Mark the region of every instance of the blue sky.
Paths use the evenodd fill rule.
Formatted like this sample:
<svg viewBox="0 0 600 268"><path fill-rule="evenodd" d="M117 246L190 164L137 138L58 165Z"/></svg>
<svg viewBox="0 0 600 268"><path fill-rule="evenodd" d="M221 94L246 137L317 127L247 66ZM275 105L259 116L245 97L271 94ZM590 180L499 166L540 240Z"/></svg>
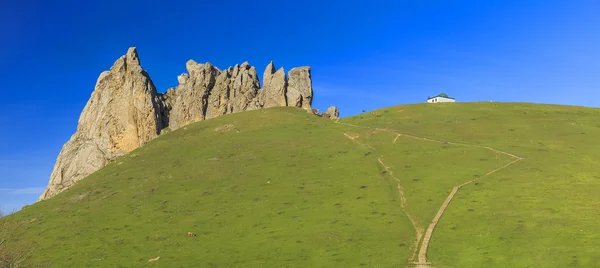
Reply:
<svg viewBox="0 0 600 268"><path fill-rule="evenodd" d="M342 117L381 107L425 101L427 96L445 92L459 101L519 101L600 107L600 100L594 96L600 91L600 12L600 0L561 1L545 0L430 1L426 0L356 1L159 1L62 1L3 0L0 4L0 88L4 97L0 119L4 126L0 134L0 207L9 212L35 200L45 187L61 147L75 131L78 118L94 87L97 77L131 46L137 47L144 67L150 74L160 93L177 84L177 75L185 71L185 62L191 58L199 62L209 61L221 69L246 61L257 67L260 74L272 59L278 68L311 65L315 95L313 106L322 110L333 104L340 107Z"/></svg>

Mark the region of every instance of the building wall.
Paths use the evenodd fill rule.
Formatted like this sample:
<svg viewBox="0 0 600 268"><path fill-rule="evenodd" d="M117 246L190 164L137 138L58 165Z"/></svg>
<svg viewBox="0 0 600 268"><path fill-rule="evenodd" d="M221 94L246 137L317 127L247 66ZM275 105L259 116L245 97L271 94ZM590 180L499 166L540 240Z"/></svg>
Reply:
<svg viewBox="0 0 600 268"><path fill-rule="evenodd" d="M456 100L447 98L441 97L434 97L436 98L428 99L427 102L430 103L447 102L456 102L454 101Z"/></svg>

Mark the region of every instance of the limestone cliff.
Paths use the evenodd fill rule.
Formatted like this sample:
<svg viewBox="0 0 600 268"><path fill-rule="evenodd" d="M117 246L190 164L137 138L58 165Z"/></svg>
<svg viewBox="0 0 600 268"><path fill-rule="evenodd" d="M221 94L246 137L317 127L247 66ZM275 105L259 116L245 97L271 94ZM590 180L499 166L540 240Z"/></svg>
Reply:
<svg viewBox="0 0 600 268"><path fill-rule="evenodd" d="M125 55L119 58L109 70L102 73L99 77L94 90L79 119L77 131L63 147L58 157L47 188L39 200L50 198L124 154L136 149L157 136L163 128L168 127L174 130L191 123L216 117L222 115L278 106L289 106L301 108L311 112L313 93L310 67L306 66L291 69L287 76L283 68L277 70L271 61L263 73L263 85L261 89L256 68L245 62L222 71L209 63L200 64L190 59L186 64L187 73L178 76L178 86L167 90L164 94L158 94L148 74L142 69L136 49L131 47ZM336 109L327 111L327 117L336 119L339 113Z"/></svg>
<svg viewBox="0 0 600 268"><path fill-rule="evenodd" d="M172 90L171 97L171 109L169 113L169 125L171 129L175 129L193 122L203 120L206 112L207 103L209 95L216 82L216 77L219 75L220 71L209 63L205 64L199 64L192 60L186 62L186 68L189 74L183 74L178 77L179 84L176 88Z"/></svg>
<svg viewBox="0 0 600 268"><path fill-rule="evenodd" d="M120 156L137 148L157 136L162 128L162 119L160 113L159 100L154 84L146 72L142 69L136 49L131 47L125 55L119 58L109 70L104 72L99 76L94 90L80 116L76 132L63 147L58 157L45 192L41 195L40 199L46 199L59 193L79 180L94 172Z"/></svg>
<svg viewBox="0 0 600 268"><path fill-rule="evenodd" d="M311 109L313 92L312 87L311 69L307 66L292 68L289 73L289 84L287 90L287 106L291 106L301 108L308 110Z"/></svg>
<svg viewBox="0 0 600 268"><path fill-rule="evenodd" d="M261 92L260 99L261 104L263 108L267 108L279 106L287 106L287 101L286 96L287 92L287 78L283 67L276 71L276 70L274 65L272 61L267 67L263 75L263 86Z"/></svg>
<svg viewBox="0 0 600 268"><path fill-rule="evenodd" d="M280 106L292 106L310 110L312 103L312 84L310 72L310 67L300 67L292 69L289 74L290 78L290 84L283 68L276 70L272 62L267 66L263 74L263 87L259 88L260 84L256 69L247 62L221 71L210 63L200 64L190 59L186 65L188 72L179 76L179 85L166 93L163 98L169 100L166 104L171 109L168 113L169 127L173 130L194 122L212 118L222 115L264 108Z"/></svg>

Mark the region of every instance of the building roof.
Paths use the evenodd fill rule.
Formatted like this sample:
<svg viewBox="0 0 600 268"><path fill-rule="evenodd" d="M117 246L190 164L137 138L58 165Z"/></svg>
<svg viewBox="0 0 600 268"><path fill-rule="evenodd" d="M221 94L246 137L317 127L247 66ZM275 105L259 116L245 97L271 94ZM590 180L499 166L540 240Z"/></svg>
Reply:
<svg viewBox="0 0 600 268"><path fill-rule="evenodd" d="M432 99L437 97L441 97L449 99L455 99L451 97L450 97L446 94L442 92L442 93L439 94L435 96L427 98L430 99Z"/></svg>

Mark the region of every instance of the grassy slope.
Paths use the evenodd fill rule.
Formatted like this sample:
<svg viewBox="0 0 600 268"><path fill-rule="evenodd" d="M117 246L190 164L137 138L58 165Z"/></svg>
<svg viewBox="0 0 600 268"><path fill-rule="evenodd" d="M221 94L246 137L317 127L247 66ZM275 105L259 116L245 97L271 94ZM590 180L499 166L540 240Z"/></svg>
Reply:
<svg viewBox="0 0 600 268"><path fill-rule="evenodd" d="M504 155L494 153L483 149L425 141L403 136L396 138L396 134L387 132L369 130L363 131L365 143L372 146L376 155L381 157L382 161L401 182L408 202L408 214L415 215L419 226L423 228L427 227L454 186L484 175L484 173L510 162L512 159Z"/></svg>
<svg viewBox="0 0 600 268"><path fill-rule="evenodd" d="M389 108L346 120L349 123L391 128L432 138L491 146L524 157L523 161L481 180L478 185L470 184L461 189L442 218L434 234L428 256L434 265L441 267L592 267L600 262L597 249L600 245L600 236L597 231L597 224L600 220L600 201L597 196L600 189L600 144L596 141L600 134L600 110L580 107L510 103L455 103L457 104L412 105Z"/></svg>
<svg viewBox="0 0 600 268"><path fill-rule="evenodd" d="M415 217L419 225L426 227L453 186L481 175L510 161L509 157L479 148L423 141L384 131L337 124L288 107L225 116L192 125L160 137L87 178L55 198L33 205L6 219L10 221L36 220L22 224L18 236L37 243L37 251L28 263L55 267L76 266L144 266L151 257L162 256L161 261L147 265L268 267L289 265L297 267L346 266L396 267L405 265L413 252L414 227L400 208L396 182L376 160L381 159L403 186L408 204L407 212ZM600 112L596 109L546 105L482 103L428 104L393 107L339 121L364 126L388 128L436 139L484 145L520 155L525 160L462 188L446 211L434 233L427 258L436 267L589 267L600 261L595 252L600 243L595 231L600 203L595 194L600 188L600 145L593 139L600 134ZM220 134L214 128L231 123L236 128ZM186 238L187 231L198 232L197 238ZM359 135L353 142L343 134Z"/></svg>
<svg viewBox="0 0 600 268"><path fill-rule="evenodd" d="M148 259L161 256L161 261L148 265L166 265L176 267L238 266L243 267L277 267L290 263L297 267L345 266L354 267L363 263L370 266L391 267L408 258L408 246L414 238L409 221L399 208L395 184L381 173L376 160L343 136L343 126L296 109L279 108L232 115L198 123L160 137L87 178L61 195L27 208L13 216L12 220L37 219L22 228L26 233L25 237L38 242L38 251L29 263L38 264L48 261L48 266L59 267L105 266L109 267L145 265ZM236 128L221 134L214 129L230 123ZM197 237L187 238L188 230L198 233Z"/></svg>

